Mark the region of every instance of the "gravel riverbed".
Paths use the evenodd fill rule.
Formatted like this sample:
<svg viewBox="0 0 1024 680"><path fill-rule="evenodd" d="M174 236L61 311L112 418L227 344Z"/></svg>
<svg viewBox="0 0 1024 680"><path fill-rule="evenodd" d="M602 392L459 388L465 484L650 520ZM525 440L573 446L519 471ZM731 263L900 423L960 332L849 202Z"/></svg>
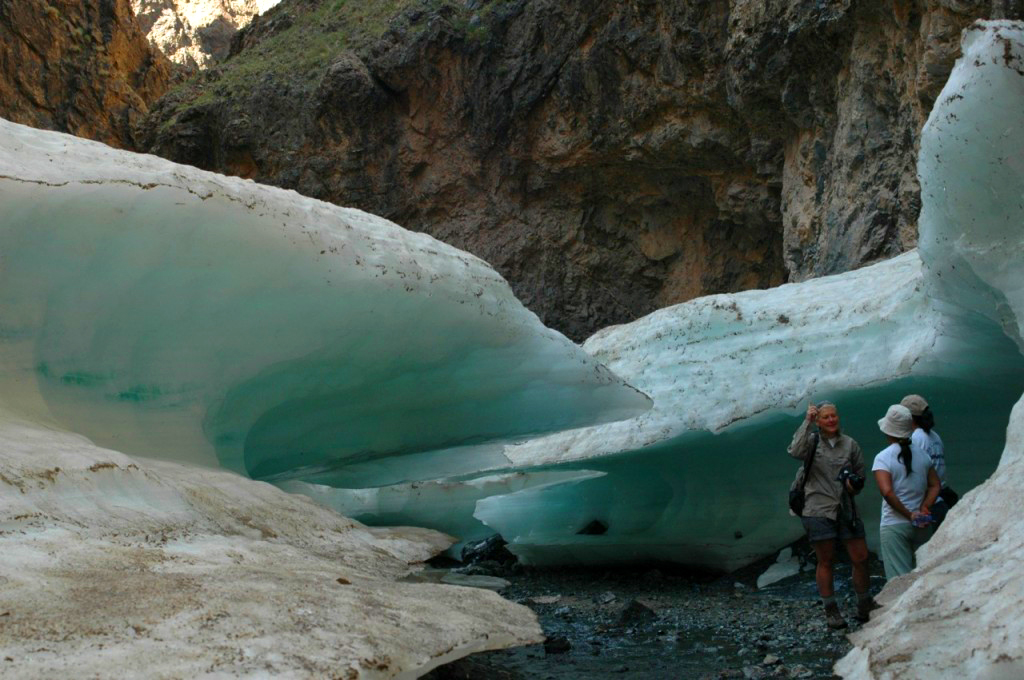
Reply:
<svg viewBox="0 0 1024 680"><path fill-rule="evenodd" d="M732 574L717 577L664 566L611 570L539 570L492 562L453 571L498 576L510 582L500 594L534 609L548 639L544 644L477 654L442 667L425 676L430 680L517 680L587 678L701 679L706 678L832 678L831 666L851 648L845 635L859 626L851 617L855 608L848 563L839 563L836 570L836 593L851 628L838 632L827 629L814 582L813 561L800 574L759 590L756 586L757 577L771 564L771 559ZM880 563L871 556L872 592L876 593L884 583ZM807 559L806 544L794 548Z"/></svg>

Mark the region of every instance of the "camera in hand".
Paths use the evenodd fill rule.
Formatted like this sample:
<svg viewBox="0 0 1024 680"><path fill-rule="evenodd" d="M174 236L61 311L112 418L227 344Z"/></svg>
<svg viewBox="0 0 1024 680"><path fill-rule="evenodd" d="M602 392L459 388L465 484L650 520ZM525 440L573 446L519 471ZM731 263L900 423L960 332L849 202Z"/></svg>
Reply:
<svg viewBox="0 0 1024 680"><path fill-rule="evenodd" d="M919 528L922 528L927 526L933 522L933 516L930 514L920 514L912 519L912 526Z"/></svg>
<svg viewBox="0 0 1024 680"><path fill-rule="evenodd" d="M856 474L849 465L845 465L840 471L836 479L842 483L849 481L851 485L855 490L859 490L863 488L865 481L864 477Z"/></svg>

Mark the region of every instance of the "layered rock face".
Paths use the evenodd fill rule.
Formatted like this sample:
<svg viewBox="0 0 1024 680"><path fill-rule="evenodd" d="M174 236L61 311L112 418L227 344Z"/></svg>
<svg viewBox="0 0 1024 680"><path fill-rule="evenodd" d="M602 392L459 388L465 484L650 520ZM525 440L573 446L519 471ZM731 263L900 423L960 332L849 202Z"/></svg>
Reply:
<svg viewBox="0 0 1024 680"><path fill-rule="evenodd" d="M756 288L854 268L914 246L919 202L914 168L918 131L956 56L959 31L976 17L1021 12L1005 3L932 1L796 3L779 1L674 3L645 0L623 3L546 0L393 3L384 11L315 0L287 0L239 34L231 57L221 66L164 99L148 123L146 148L171 159L296 189L307 195L364 208L473 252L495 265L531 309L574 338L702 294Z"/></svg>
<svg viewBox="0 0 1024 680"><path fill-rule="evenodd" d="M59 0L24 2L6 0L0 3L0 117L41 128L63 131L123 148L135 147L133 128L146 113L150 104L167 90L171 68L163 55L151 48L140 30L127 0L90 0L86 2Z"/></svg>
<svg viewBox="0 0 1024 680"><path fill-rule="evenodd" d="M178 2L174 0L132 0L132 6L141 26L151 43L175 63L192 68L208 67L227 56L231 40L238 29L246 25L257 15L277 4L278 0L205 0Z"/></svg>

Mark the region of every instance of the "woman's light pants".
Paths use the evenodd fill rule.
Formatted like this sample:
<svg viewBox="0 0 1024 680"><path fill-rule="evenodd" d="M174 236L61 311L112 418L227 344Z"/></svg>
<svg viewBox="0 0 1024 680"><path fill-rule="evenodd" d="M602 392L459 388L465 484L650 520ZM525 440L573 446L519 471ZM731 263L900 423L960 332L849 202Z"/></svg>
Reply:
<svg viewBox="0 0 1024 680"><path fill-rule="evenodd" d="M931 527L921 528L915 528L909 522L893 525L885 525L880 527L880 550L887 580L912 571L916 565L914 552L930 538L932 531Z"/></svg>

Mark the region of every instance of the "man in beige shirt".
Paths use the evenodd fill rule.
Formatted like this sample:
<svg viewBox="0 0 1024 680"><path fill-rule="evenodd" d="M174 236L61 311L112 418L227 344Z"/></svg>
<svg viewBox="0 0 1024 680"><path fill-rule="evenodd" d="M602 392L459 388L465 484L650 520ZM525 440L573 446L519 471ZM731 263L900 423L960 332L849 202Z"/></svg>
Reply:
<svg viewBox="0 0 1024 680"><path fill-rule="evenodd" d="M817 558L816 582L824 606L828 627L837 629L847 627L835 600L833 573L837 539L842 540L852 563L854 588L858 597L856 620L867 621L871 610L877 607L869 592L868 557L864 526L858 514L854 497L863 487L865 468L862 453L856 441L841 432L837 407L828 401L816 405L809 404L805 418L796 432L788 451L792 457L803 461L814 451L812 463L807 472L804 489L805 503L801 519ZM854 473L858 484L838 480L845 467ZM813 433L814 424L818 430L817 438Z"/></svg>

